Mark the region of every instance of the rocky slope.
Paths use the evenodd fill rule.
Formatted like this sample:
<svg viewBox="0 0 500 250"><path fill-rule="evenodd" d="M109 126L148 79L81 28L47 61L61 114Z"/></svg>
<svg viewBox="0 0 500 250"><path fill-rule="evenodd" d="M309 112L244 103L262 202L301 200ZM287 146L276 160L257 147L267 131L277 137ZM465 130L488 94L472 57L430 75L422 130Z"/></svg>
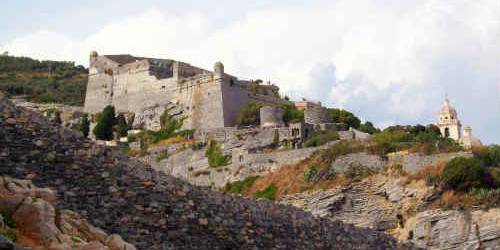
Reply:
<svg viewBox="0 0 500 250"><path fill-rule="evenodd" d="M0 176L0 235L4 236L10 236L18 246L29 247L35 248L40 250L47 249L85 249L89 250L93 249L114 250L135 250L135 247L123 241L119 235L108 235L103 231L89 224L86 219L76 213L69 210L60 210L55 208L57 201L55 194L51 189L45 188L39 188L33 185L31 181L14 179ZM13 244L5 243L2 249L13 249Z"/></svg>
<svg viewBox="0 0 500 250"><path fill-rule="evenodd" d="M28 178L39 187L48 187L54 189L60 201L56 206L60 209L70 209L81 214L93 224L109 233L119 234L139 249L231 249L238 248L249 249L253 248L270 249L383 249L406 248L387 235L367 229L361 229L338 222L317 218L299 209L286 206L278 206L266 201L254 201L213 192L207 189L196 187L152 169L148 166L135 161L112 149L94 145L75 134L47 121L36 113L17 108L4 97L0 95L0 174L23 179Z"/></svg>
<svg viewBox="0 0 500 250"><path fill-rule="evenodd" d="M300 193L283 197L282 203L289 204L299 207L321 218L336 219L362 227L370 228L390 233L402 241L409 241L419 247L431 249L500 249L500 209L492 209L488 211L480 210L471 211L465 210L454 210L426 209L424 205L433 197L432 189L426 186L423 181L407 183L406 178L380 174L352 184L346 187L320 191Z"/></svg>

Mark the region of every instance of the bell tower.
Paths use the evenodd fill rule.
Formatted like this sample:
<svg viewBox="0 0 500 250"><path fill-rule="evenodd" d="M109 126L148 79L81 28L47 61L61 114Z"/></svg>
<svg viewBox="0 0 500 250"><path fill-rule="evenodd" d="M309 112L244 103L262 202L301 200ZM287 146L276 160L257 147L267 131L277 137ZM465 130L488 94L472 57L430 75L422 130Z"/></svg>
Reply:
<svg viewBox="0 0 500 250"><path fill-rule="evenodd" d="M448 98L445 98L444 103L439 113L438 118L437 124L436 124L439 128L443 137L448 137L453 139L457 141L461 138L461 124L457 116L456 110L451 106Z"/></svg>

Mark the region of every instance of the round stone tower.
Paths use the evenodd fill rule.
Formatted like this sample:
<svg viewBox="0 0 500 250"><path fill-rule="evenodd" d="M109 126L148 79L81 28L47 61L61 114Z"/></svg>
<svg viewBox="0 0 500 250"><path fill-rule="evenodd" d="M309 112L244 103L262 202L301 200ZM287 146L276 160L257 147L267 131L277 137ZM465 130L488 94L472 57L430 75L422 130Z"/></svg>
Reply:
<svg viewBox="0 0 500 250"><path fill-rule="evenodd" d="M260 110L260 121L261 127L279 127L283 126L283 110L281 107L271 106L263 106Z"/></svg>
<svg viewBox="0 0 500 250"><path fill-rule="evenodd" d="M97 51L91 51L90 54L90 65L92 65L96 60L98 56L98 55Z"/></svg>
<svg viewBox="0 0 500 250"><path fill-rule="evenodd" d="M215 79L219 79L222 78L222 77L224 73L224 66L221 61L214 63L214 77Z"/></svg>
<svg viewBox="0 0 500 250"><path fill-rule="evenodd" d="M442 136L451 138L457 141L461 138L461 124L457 116L457 112L450 104L450 103L447 97L439 113L437 125L440 129Z"/></svg>

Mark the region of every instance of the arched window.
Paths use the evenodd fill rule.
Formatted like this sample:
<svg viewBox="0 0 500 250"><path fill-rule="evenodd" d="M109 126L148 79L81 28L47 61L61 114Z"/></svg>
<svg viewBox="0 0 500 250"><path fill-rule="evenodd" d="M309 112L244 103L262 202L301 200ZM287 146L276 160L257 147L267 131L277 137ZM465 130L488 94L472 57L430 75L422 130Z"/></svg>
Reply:
<svg viewBox="0 0 500 250"><path fill-rule="evenodd" d="M448 127L446 128L445 129L444 134L446 135L444 135L446 138L450 136L450 131Z"/></svg>

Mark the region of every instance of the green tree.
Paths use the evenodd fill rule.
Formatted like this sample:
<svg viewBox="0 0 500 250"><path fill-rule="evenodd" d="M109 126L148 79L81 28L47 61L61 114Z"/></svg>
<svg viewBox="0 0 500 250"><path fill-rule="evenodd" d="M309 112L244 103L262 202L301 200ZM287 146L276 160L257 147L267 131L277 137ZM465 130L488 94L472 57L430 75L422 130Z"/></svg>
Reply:
<svg viewBox="0 0 500 250"><path fill-rule="evenodd" d="M283 119L284 123L288 125L288 124L293 123L304 122L304 111L302 110L298 110L294 104L290 103L281 103L277 105L283 108Z"/></svg>
<svg viewBox="0 0 500 250"><path fill-rule="evenodd" d="M117 128L117 132L120 137L126 137L128 132L129 128L124 115L123 114L119 114L116 119Z"/></svg>
<svg viewBox="0 0 500 250"><path fill-rule="evenodd" d="M481 166L481 162L475 159L470 159L462 157L457 157L448 162L443 171L441 178L442 183L445 188L463 192L471 190L473 188L481 188L486 186L486 173L485 168Z"/></svg>
<svg viewBox="0 0 500 250"><path fill-rule="evenodd" d="M329 111L331 116L334 123L343 123L353 128L359 128L361 124L361 120L351 112L341 109L333 108L329 108L328 111Z"/></svg>
<svg viewBox="0 0 500 250"><path fill-rule="evenodd" d="M380 132L380 130L374 127L373 123L372 123L369 121L367 121L359 126L358 130L359 130L366 133L373 134L379 132Z"/></svg>
<svg viewBox="0 0 500 250"><path fill-rule="evenodd" d="M97 124L93 130L93 132L96 137L96 139L101 140L112 140L113 138L113 127L115 124L115 109L112 105L107 105L103 110L99 116Z"/></svg>
<svg viewBox="0 0 500 250"><path fill-rule="evenodd" d="M86 137L88 137L89 134L90 124L88 117L88 114L84 113L80 121L79 128L79 129L83 134Z"/></svg>

